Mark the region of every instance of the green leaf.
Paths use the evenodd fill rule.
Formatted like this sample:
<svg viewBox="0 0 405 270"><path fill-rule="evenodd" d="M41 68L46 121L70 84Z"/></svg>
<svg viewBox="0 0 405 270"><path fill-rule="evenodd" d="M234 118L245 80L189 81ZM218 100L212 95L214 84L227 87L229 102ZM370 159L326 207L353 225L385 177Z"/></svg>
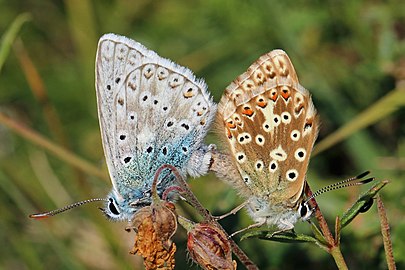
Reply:
<svg viewBox="0 0 405 270"><path fill-rule="evenodd" d="M318 245L318 240L311 236L310 236L303 234L295 234L294 232L288 231L280 233L274 234L274 231L264 230L253 230L244 234L241 238L241 240L243 240L251 238L258 238L264 240L277 241L275 242L297 243L308 242L317 243Z"/></svg>
<svg viewBox="0 0 405 270"><path fill-rule="evenodd" d="M361 195L357 201L343 214L341 219L340 226L340 230L346 226L360 213L364 212L363 209L368 206L370 202L383 187L389 182L385 180L386 181L379 182L377 183L367 191Z"/></svg>

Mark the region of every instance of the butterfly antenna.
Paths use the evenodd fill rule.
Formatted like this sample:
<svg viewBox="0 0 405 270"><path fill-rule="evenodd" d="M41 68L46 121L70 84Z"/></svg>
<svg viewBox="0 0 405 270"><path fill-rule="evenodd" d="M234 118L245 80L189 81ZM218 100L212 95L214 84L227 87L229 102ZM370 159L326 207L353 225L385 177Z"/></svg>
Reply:
<svg viewBox="0 0 405 270"><path fill-rule="evenodd" d="M362 179L370 173L370 171L365 171L357 176L349 178L333 184L324 187L318 190L311 195L306 201L307 202L308 202L313 198L327 192L335 190L352 186L362 185L370 182L376 179L372 177L366 179Z"/></svg>
<svg viewBox="0 0 405 270"><path fill-rule="evenodd" d="M59 209L52 210L52 211L34 214L29 215L30 218L37 219L41 219L51 217L77 207L88 203L100 201L108 201L107 199L101 198L93 198L95 199L90 199L78 202L71 204Z"/></svg>

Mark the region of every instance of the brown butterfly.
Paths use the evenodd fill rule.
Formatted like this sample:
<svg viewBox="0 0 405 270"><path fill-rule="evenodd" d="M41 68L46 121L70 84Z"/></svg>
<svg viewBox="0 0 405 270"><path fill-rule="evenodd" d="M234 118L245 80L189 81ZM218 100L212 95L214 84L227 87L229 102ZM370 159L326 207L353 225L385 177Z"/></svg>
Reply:
<svg viewBox="0 0 405 270"><path fill-rule="evenodd" d="M232 214L246 206L251 216L256 223L245 229L265 225L275 225L281 231L293 229L296 222L300 219L304 221L310 218L313 210L308 203L310 199L327 191L344 187L363 184L373 180L372 178L357 182L370 172L367 172L323 188L309 198L305 198L306 174L312 149L318 133L319 121L309 91L299 84L298 78L294 68L287 54L281 50L274 50L262 56L226 88L218 107L217 120L220 135L225 139L228 154L216 154L212 168L220 178L227 180L246 199L245 203L231 211Z"/></svg>

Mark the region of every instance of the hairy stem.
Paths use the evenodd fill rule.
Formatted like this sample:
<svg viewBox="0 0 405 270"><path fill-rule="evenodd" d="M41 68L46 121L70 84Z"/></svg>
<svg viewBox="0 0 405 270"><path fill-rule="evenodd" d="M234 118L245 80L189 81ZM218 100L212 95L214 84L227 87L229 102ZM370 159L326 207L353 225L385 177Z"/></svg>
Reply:
<svg viewBox="0 0 405 270"><path fill-rule="evenodd" d="M387 264L389 270L393 270L396 269L396 266L393 254L392 244L390 234L390 229L385 209L384 205L379 195L377 195L377 207L381 225L381 233L382 233L385 252Z"/></svg>

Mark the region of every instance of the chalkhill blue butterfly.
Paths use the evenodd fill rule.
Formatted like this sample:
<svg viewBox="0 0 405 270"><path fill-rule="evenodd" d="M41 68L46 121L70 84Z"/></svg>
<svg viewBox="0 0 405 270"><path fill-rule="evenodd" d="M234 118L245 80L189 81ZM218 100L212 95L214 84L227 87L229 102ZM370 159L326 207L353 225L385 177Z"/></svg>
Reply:
<svg viewBox="0 0 405 270"><path fill-rule="evenodd" d="M190 70L161 57L134 40L113 34L106 34L100 38L96 58L96 85L98 112L103 148L113 188L106 199L92 199L76 203L54 211L31 215L32 218L42 218L54 215L85 203L96 201L107 201L103 212L112 220L130 220L138 209L151 203L151 186L156 170L164 164L175 166L181 174L195 177L207 173L211 160L211 150L213 146L207 146L202 142L216 113L216 106L208 92L204 81L196 78ZM175 179L168 169L159 175L158 194L174 184Z"/></svg>
<svg viewBox="0 0 405 270"><path fill-rule="evenodd" d="M233 213L246 206L250 215L256 223L247 228L257 227L266 224L270 226L274 225L281 231L293 229L295 223L299 220L308 220L313 211L307 202L313 197L305 199L306 175L312 149L318 133L319 125L318 115L312 101L310 93L300 85L296 72L287 54L281 50L274 50L262 56L248 68L246 72L241 75L227 87L218 106L217 121L219 128L219 133L224 139L228 153L217 153L214 159L212 170L216 172L219 177L227 181L246 199L245 203L231 212ZM326 187L313 194L316 196L326 191L347 186L362 184L371 180L357 181L369 173L367 172L360 175Z"/></svg>

